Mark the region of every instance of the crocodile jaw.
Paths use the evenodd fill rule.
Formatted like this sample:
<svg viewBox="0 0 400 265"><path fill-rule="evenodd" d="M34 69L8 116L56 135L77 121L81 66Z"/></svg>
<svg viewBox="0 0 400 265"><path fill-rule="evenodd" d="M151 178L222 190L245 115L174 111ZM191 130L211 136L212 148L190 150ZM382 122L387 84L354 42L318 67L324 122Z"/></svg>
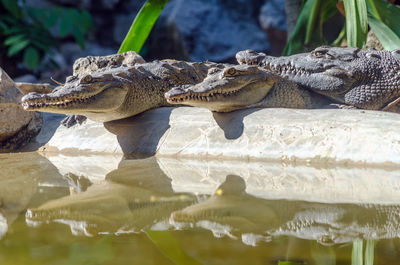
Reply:
<svg viewBox="0 0 400 265"><path fill-rule="evenodd" d="M21 101L25 110L66 114L72 114L83 115L93 120L102 122L118 118L118 114L113 113L118 111L122 106L128 94L128 90L119 82L108 82L94 88L89 86L79 85L75 86L71 85L64 85L66 86L56 88L53 92L48 94L30 93L24 96Z"/></svg>
<svg viewBox="0 0 400 265"><path fill-rule="evenodd" d="M165 94L168 103L173 104L183 104L198 107L202 107L219 112L227 112L243 108L261 101L267 95L269 91L276 82L272 79L266 79L264 75L254 76L254 79L247 77L243 83L235 82L236 77L222 78L218 80L214 78L210 78L197 85L182 88L178 87L172 89Z"/></svg>

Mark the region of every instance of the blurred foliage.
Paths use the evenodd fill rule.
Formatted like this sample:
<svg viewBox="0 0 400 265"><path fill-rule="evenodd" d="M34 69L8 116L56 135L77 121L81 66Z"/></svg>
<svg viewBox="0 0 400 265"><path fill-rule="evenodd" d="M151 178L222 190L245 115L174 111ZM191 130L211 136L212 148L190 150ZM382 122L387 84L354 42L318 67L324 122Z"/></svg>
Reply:
<svg viewBox="0 0 400 265"><path fill-rule="evenodd" d="M121 53L129 51L134 51L137 53L139 53L144 43L151 31L154 25L168 0L147 0L144 4L141 9L136 16L126 36L119 49L118 53Z"/></svg>
<svg viewBox="0 0 400 265"><path fill-rule="evenodd" d="M362 48L365 47L368 30L368 26L377 37L385 49L391 50L400 48L400 23L398 23L400 15L400 7L384 0L305 0L299 15L295 29L293 33L290 37L282 55L288 55L308 51L322 44L327 44L337 46L346 38L347 44L349 46ZM338 37L334 42L328 43L324 36L323 27L327 20L339 12L346 16L346 23Z"/></svg>
<svg viewBox="0 0 400 265"><path fill-rule="evenodd" d="M57 31L60 37L65 37L71 34L77 43L84 49L85 43L85 35L93 26L92 19L88 11L71 8L63 8L55 6L43 8L30 6L23 1L9 0L0 0L0 36L2 49L6 48L8 57L23 56L23 61L28 68L33 69L39 65L41 59L47 53L51 54L51 48L57 47L57 42L56 38L52 32Z"/></svg>

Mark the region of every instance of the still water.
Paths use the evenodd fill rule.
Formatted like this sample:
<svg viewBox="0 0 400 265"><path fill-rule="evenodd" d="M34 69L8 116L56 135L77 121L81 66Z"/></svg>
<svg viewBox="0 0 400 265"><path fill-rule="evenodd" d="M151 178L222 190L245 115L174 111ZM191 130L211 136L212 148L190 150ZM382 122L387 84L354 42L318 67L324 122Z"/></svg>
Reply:
<svg viewBox="0 0 400 265"><path fill-rule="evenodd" d="M0 154L0 264L213 264L263 264L267 265L320 264L400 264L400 174L396 168L347 168L302 166L256 162L228 161L205 161L150 158L134 160L126 160L113 156L69 156L57 155L45 157L36 153Z"/></svg>

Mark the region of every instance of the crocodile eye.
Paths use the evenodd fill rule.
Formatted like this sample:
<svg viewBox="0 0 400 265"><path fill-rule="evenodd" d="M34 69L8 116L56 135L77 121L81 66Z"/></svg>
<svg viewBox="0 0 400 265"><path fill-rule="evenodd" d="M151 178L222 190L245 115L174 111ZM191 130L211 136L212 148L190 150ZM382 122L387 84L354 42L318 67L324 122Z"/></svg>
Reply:
<svg viewBox="0 0 400 265"><path fill-rule="evenodd" d="M393 50L392 53L394 55L400 57L400 49L395 49L397 50Z"/></svg>
<svg viewBox="0 0 400 265"><path fill-rule="evenodd" d="M319 47L321 48L316 48L315 50L311 52L311 55L317 58L320 58L325 57L326 54L328 54L328 49L324 48Z"/></svg>
<svg viewBox="0 0 400 265"><path fill-rule="evenodd" d="M66 83L75 81L77 78L76 76L68 76L66 79Z"/></svg>
<svg viewBox="0 0 400 265"><path fill-rule="evenodd" d="M223 75L227 77L231 76L235 76L237 72L235 68L231 67L227 69L226 69L223 74Z"/></svg>
<svg viewBox="0 0 400 265"><path fill-rule="evenodd" d="M219 72L220 69L219 69L215 67L216 68L210 68L208 71L208 75L212 75L218 72Z"/></svg>
<svg viewBox="0 0 400 265"><path fill-rule="evenodd" d="M324 51L316 51L312 53L315 57L319 58L324 57L325 53Z"/></svg>
<svg viewBox="0 0 400 265"><path fill-rule="evenodd" d="M86 75L82 77L80 81L80 83L85 84L90 83L93 79L91 75Z"/></svg>
<svg viewBox="0 0 400 265"><path fill-rule="evenodd" d="M325 56L325 58L330 59L334 59L334 56L332 54L326 53Z"/></svg>
<svg viewBox="0 0 400 265"><path fill-rule="evenodd" d="M381 59L381 56L379 54L373 53L367 53L366 56L368 58L374 58Z"/></svg>

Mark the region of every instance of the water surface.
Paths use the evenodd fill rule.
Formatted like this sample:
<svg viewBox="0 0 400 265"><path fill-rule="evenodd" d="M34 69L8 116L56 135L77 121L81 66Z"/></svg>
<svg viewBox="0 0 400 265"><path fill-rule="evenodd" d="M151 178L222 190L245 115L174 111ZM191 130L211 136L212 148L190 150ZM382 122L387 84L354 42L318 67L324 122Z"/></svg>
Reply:
<svg viewBox="0 0 400 265"><path fill-rule="evenodd" d="M272 264L399 264L400 256L400 205L395 204L400 195L398 169L374 168L346 168L299 166L258 162L222 161L204 161L148 158L139 160L123 160L115 156L65 156L57 155L45 157L36 153L0 154L0 264Z"/></svg>

